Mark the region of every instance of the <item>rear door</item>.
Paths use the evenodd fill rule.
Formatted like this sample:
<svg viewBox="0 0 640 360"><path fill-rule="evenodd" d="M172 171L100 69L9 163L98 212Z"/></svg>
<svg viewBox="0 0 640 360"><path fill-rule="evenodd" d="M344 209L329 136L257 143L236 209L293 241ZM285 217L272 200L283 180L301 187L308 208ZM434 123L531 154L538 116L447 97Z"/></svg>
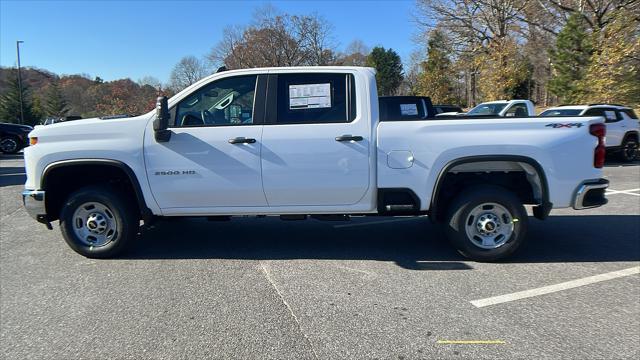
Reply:
<svg viewBox="0 0 640 360"><path fill-rule="evenodd" d="M355 76L350 73L331 73L310 72L306 73L277 73L269 76L267 108L262 140L262 167L263 187L269 206L341 206L357 204L366 194L369 188L370 168L371 119L368 112L356 108L356 93Z"/></svg>

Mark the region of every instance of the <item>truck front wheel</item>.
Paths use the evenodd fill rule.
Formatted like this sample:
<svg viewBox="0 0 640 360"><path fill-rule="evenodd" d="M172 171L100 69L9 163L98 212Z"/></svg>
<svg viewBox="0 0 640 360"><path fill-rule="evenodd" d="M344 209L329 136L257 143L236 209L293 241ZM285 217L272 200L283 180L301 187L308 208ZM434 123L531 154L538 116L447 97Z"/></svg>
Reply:
<svg viewBox="0 0 640 360"><path fill-rule="evenodd" d="M464 191L456 197L449 208L445 225L445 233L450 241L462 255L476 261L494 261L506 258L515 252L525 239L527 230L528 218L524 207L516 195L501 187L489 185L483 185L474 187Z"/></svg>
<svg viewBox="0 0 640 360"><path fill-rule="evenodd" d="M71 194L63 205L60 215L60 225L63 237L69 246L76 252L86 257L93 258L109 258L121 253L136 236L139 226L139 220L130 201L119 191L108 186L88 186Z"/></svg>

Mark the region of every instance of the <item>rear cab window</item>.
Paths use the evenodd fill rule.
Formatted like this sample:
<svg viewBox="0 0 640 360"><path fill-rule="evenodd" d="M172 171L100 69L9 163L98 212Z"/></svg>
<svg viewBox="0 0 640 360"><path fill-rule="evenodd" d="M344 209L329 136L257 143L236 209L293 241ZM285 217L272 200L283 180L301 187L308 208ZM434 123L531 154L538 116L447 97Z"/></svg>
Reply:
<svg viewBox="0 0 640 360"><path fill-rule="evenodd" d="M540 116L546 117L553 116L579 116L582 111L581 109L550 109L541 113Z"/></svg>
<svg viewBox="0 0 640 360"><path fill-rule="evenodd" d="M516 103L513 105L506 111L505 116L508 117L526 117L530 114L528 114L528 110L526 104L522 103Z"/></svg>
<svg viewBox="0 0 640 360"><path fill-rule="evenodd" d="M380 121L396 121L419 120L427 118L426 107L423 99L416 97L379 97L380 113Z"/></svg>

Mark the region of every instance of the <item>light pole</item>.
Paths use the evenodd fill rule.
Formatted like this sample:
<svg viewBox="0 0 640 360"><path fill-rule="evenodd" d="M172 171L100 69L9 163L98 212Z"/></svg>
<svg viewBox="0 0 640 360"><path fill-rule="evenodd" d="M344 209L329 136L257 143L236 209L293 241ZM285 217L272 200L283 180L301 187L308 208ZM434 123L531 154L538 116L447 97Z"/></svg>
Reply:
<svg viewBox="0 0 640 360"><path fill-rule="evenodd" d="M25 42L23 41L18 40L17 42L16 40L17 56L18 78L19 91L20 107L20 123L24 125L23 103L23 94L21 80L21 76L20 55L20 43L21 43Z"/></svg>

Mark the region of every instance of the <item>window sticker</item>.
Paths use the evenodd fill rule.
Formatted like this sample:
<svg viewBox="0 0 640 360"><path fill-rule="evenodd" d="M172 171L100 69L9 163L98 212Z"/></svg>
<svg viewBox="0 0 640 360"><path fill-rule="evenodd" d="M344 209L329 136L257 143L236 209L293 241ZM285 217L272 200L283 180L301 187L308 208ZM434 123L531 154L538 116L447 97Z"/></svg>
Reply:
<svg viewBox="0 0 640 360"><path fill-rule="evenodd" d="M321 84L309 84L289 85L289 109L293 110L319 108L331 108L331 83L323 83Z"/></svg>
<svg viewBox="0 0 640 360"><path fill-rule="evenodd" d="M418 115L418 113L417 104L400 104L401 115Z"/></svg>
<svg viewBox="0 0 640 360"><path fill-rule="evenodd" d="M616 120L616 116L615 111L605 111L605 116L607 120Z"/></svg>

